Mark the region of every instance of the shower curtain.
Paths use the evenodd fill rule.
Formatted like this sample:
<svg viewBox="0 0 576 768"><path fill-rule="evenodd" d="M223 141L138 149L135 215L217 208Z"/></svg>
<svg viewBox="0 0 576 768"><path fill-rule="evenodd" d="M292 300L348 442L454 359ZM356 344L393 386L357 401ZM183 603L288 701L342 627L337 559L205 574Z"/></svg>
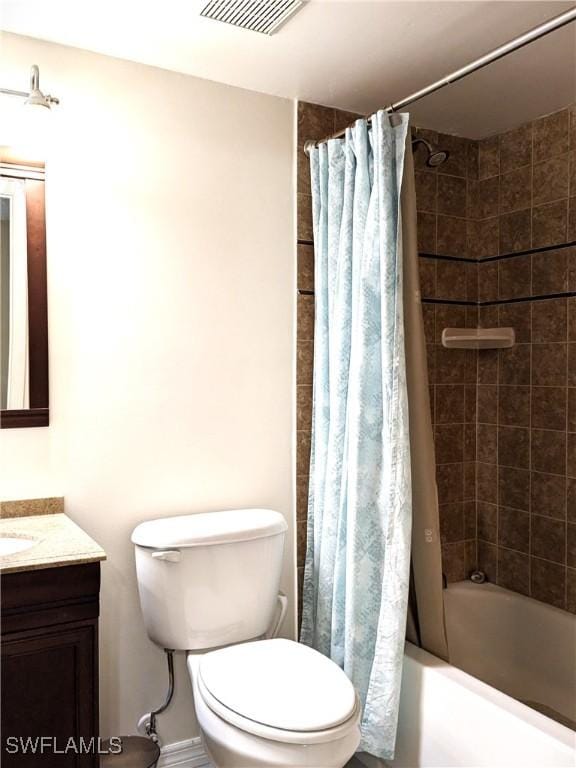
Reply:
<svg viewBox="0 0 576 768"><path fill-rule="evenodd" d="M333 659L345 670L357 689L363 708L361 749L383 759L393 757L406 625L410 570L412 491L404 326L402 234L400 203L409 116L378 112L372 119L370 129L366 120L358 120L342 140L330 140L311 150L316 300L312 445L306 558L301 640Z"/></svg>

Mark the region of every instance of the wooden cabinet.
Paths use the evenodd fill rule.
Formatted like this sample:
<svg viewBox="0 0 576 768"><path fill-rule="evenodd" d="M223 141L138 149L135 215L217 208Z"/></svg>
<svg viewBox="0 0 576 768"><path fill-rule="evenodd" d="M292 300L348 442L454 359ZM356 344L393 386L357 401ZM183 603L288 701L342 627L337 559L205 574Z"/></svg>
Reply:
<svg viewBox="0 0 576 768"><path fill-rule="evenodd" d="M97 750L82 754L82 737L84 745L97 744L98 726L98 633L100 570L99 562L8 574L2 575L1 626L1 701L2 765L6 768L25 768L38 765L43 768L95 768L98 764ZM23 752L20 740L29 738L27 752ZM43 747L39 737L45 737Z"/></svg>

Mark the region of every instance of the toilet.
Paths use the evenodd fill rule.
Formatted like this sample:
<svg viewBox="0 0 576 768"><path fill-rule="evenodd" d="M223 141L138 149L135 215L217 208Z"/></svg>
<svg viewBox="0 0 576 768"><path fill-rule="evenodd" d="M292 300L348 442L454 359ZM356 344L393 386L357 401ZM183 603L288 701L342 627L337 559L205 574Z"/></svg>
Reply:
<svg viewBox="0 0 576 768"><path fill-rule="evenodd" d="M270 509L237 509L166 518L144 522L133 531L140 601L146 629L151 640L162 648L186 651L195 709L205 749L215 768L342 768L358 748L360 737L360 701L350 681L336 663L309 647L276 636L286 612L287 599L279 591L286 523L282 515Z"/></svg>

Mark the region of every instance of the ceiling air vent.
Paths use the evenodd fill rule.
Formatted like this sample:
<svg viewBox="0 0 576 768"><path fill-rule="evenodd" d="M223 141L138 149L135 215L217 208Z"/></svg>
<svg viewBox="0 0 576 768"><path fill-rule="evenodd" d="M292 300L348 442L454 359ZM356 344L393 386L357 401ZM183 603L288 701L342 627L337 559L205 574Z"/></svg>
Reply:
<svg viewBox="0 0 576 768"><path fill-rule="evenodd" d="M245 29L270 35L277 31L293 14L303 6L303 0L211 0L206 3L201 12L201 16L233 25Z"/></svg>

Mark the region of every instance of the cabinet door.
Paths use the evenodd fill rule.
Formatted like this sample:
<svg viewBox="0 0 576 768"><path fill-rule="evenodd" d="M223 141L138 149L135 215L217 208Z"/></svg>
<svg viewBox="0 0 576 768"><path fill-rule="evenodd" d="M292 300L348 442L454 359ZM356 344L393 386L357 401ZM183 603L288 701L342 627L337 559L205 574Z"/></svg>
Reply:
<svg viewBox="0 0 576 768"><path fill-rule="evenodd" d="M26 768L37 765L43 768L93 768L99 764L95 753L81 754L81 736L86 744L97 734L97 658L97 625L95 621L60 625L52 628L5 635L2 640L1 694L2 765L6 768ZM62 754L53 749L65 750L72 736L77 747ZM42 736L50 738L44 740L42 749L40 740ZM24 747L19 739L27 741Z"/></svg>

